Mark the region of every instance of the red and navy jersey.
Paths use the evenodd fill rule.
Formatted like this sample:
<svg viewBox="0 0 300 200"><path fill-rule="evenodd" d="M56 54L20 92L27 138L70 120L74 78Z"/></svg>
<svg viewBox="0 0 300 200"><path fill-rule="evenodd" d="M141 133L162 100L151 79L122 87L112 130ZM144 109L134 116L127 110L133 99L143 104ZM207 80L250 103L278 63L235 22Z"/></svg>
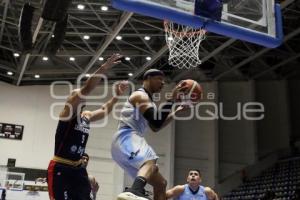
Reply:
<svg viewBox="0 0 300 200"><path fill-rule="evenodd" d="M89 124L89 120L85 117L78 117L74 116L70 121L59 121L58 124L56 132L55 141L55 156L58 156L62 158L71 160L76 161L80 160L82 156L85 151L86 144L88 139L90 129Z"/></svg>

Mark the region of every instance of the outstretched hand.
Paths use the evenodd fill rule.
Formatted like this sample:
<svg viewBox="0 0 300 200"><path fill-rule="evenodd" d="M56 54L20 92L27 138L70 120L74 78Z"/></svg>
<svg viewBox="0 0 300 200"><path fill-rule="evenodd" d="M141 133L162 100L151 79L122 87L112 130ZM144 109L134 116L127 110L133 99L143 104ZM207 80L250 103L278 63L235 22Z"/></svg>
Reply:
<svg viewBox="0 0 300 200"><path fill-rule="evenodd" d="M122 81L118 82L114 87L115 93L117 96L123 95L125 91L128 87L129 84L128 81Z"/></svg>
<svg viewBox="0 0 300 200"><path fill-rule="evenodd" d="M104 69L108 69L114 66L115 65L120 63L121 61L120 59L124 56L117 53L114 53L113 55L109 57L106 61L106 62L100 67Z"/></svg>

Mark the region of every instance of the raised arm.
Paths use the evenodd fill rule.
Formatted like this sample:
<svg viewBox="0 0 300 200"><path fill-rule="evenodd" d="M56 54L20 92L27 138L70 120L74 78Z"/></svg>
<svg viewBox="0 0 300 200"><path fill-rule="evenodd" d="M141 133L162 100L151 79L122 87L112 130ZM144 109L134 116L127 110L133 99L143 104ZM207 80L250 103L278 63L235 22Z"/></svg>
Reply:
<svg viewBox="0 0 300 200"><path fill-rule="evenodd" d="M99 68L94 74L89 77L85 83L81 88L73 90L71 94L67 99L66 104L64 108L61 112L59 117L64 120L70 120L67 118L71 117L76 110L80 103L82 103L85 101L85 97L90 94L91 91L98 85L101 80L102 76L101 75L106 73L107 70L113 66L121 62L119 60L122 56L119 54L114 54L109 58L108 58L106 62L102 65Z"/></svg>
<svg viewBox="0 0 300 200"><path fill-rule="evenodd" d="M84 96L88 95L99 83L102 77L101 76L101 75L105 74L107 70L111 68L113 66L121 62L120 60L123 56L119 54L114 54L110 57L109 57L105 63L101 65L99 69L88 79L84 85L80 90L81 94Z"/></svg>
<svg viewBox="0 0 300 200"><path fill-rule="evenodd" d="M168 190L167 189L166 195L166 199L169 199L178 197L184 190L184 185L178 185L174 187Z"/></svg>
<svg viewBox="0 0 300 200"><path fill-rule="evenodd" d="M92 111L84 111L83 113L90 121L94 121L99 120L103 118L109 114L112 111L113 107L118 100L118 96L123 94L128 87L128 83L127 81L123 81L116 84L114 89L115 91L116 96L113 97L102 106L100 107L102 108Z"/></svg>
<svg viewBox="0 0 300 200"><path fill-rule="evenodd" d="M164 128L166 126L173 120L177 113L178 113L189 108L189 106L181 105L180 105L174 110L176 111L171 112L168 116L163 124L160 129Z"/></svg>

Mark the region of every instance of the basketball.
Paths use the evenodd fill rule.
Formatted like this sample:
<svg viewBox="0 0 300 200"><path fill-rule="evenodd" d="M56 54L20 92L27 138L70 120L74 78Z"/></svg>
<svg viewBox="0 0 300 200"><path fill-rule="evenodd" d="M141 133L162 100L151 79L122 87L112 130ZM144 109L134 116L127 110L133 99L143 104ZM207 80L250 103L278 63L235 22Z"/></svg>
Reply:
<svg viewBox="0 0 300 200"><path fill-rule="evenodd" d="M202 92L203 92L201 85L196 81L189 79L185 79L187 80L183 80L177 85L179 85L182 87L183 87L184 94L182 94L178 97L182 100L180 101L188 101L193 103L197 103L201 100L202 96Z"/></svg>

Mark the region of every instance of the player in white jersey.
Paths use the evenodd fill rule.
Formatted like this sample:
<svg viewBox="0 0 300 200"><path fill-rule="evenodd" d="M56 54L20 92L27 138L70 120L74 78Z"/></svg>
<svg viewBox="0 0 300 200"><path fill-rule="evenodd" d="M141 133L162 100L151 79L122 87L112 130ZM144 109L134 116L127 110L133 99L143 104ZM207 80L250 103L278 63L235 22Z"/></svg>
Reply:
<svg viewBox="0 0 300 200"><path fill-rule="evenodd" d="M201 176L200 171L196 169L191 169L193 170L190 170L188 175L187 178L187 184L182 185L178 185L170 189L166 192L166 198L169 199L174 198L172 199L181 200L218 200L218 196L217 195L211 188L200 185L202 180L201 181Z"/></svg>
<svg viewBox="0 0 300 200"><path fill-rule="evenodd" d="M154 132L159 130L170 122L175 113L183 109L180 105L173 113L170 112L178 92L183 92L181 86L176 86L172 93L172 98L165 102L161 109L159 111L152 100L152 94L160 92L164 85L164 75L162 71L155 69L150 69L144 73L143 87L132 93L125 104L121 112L121 117L118 131L114 136L111 151L113 159L128 173L134 178L134 182L131 188L129 188L122 193L118 195L118 200L146 200L144 187L148 183L153 186L154 196L154 200L166 200L165 194L167 182L160 173L157 165L156 164L158 157L152 148L149 146L144 137L147 128L150 127Z"/></svg>

